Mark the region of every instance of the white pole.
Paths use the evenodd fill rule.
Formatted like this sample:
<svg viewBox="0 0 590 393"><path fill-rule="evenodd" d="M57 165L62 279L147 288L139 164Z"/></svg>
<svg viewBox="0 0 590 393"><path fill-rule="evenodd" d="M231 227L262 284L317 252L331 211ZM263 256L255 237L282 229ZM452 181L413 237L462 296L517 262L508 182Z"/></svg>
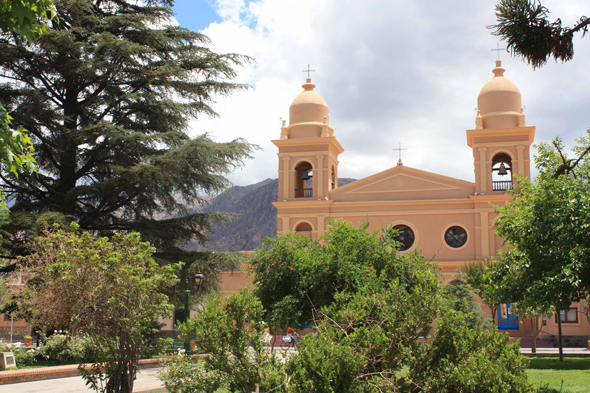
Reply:
<svg viewBox="0 0 590 393"><path fill-rule="evenodd" d="M13 324L14 318L15 317L11 316L11 323L10 340L10 344L14 343L13 342Z"/></svg>

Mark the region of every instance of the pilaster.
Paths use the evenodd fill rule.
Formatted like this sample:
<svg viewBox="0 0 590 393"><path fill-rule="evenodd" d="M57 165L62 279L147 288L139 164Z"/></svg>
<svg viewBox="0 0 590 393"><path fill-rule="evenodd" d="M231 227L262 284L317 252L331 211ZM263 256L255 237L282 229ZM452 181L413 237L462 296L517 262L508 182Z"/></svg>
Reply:
<svg viewBox="0 0 590 393"><path fill-rule="evenodd" d="M487 148L483 147L481 147L477 150L480 152L480 159L479 157L480 165L480 192L485 193L487 192L487 172L486 168L487 162L486 154Z"/></svg>

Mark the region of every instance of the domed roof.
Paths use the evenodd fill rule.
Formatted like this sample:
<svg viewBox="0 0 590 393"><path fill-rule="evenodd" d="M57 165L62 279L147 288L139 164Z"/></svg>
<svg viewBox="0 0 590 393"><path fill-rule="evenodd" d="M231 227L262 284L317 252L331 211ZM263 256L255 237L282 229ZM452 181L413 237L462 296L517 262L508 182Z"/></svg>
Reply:
<svg viewBox="0 0 590 393"><path fill-rule="evenodd" d="M306 83L302 87L305 89L295 98L290 107L290 125L301 123L318 123L322 124L324 121L324 117L329 115L329 109L327 103L318 93L313 90L316 86L311 83L311 78L307 78Z"/></svg>
<svg viewBox="0 0 590 393"><path fill-rule="evenodd" d="M518 116L522 108L521 94L517 86L503 76L505 69L501 67L501 60L496 61L496 68L493 69L494 77L484 85L479 94L478 99L478 109L483 119L483 128L505 128L518 126Z"/></svg>

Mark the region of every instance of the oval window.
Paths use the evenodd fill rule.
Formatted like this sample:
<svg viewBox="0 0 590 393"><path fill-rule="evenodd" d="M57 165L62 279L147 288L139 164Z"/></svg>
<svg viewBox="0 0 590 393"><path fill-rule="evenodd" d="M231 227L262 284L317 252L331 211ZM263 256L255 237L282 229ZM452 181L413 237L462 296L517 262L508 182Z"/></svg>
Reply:
<svg viewBox="0 0 590 393"><path fill-rule="evenodd" d="M467 241L467 232L461 227L457 226L449 227L445 233L445 241L447 245L453 248L459 248L465 245Z"/></svg>
<svg viewBox="0 0 590 393"><path fill-rule="evenodd" d="M400 243L398 247L398 251L405 251L411 248L414 243L415 239L415 235L411 228L405 225L396 225L393 229L398 231L398 234L393 239Z"/></svg>

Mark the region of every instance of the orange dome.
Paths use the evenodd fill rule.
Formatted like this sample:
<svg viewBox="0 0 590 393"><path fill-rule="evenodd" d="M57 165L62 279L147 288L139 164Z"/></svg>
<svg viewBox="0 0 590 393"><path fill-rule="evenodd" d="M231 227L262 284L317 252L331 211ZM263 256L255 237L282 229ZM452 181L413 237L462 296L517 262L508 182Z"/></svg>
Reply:
<svg viewBox="0 0 590 393"><path fill-rule="evenodd" d="M306 83L302 87L305 89L295 98L290 107L290 125L301 123L323 123L324 117L329 115L329 109L327 103L318 93L312 89L316 87L311 82L311 78L307 78Z"/></svg>
<svg viewBox="0 0 590 393"><path fill-rule="evenodd" d="M503 76L505 70L501 66L501 61L496 61L496 68L493 69L494 77L484 85L479 94L478 99L478 109L483 120L483 128L505 128L518 127L518 117L522 108L521 94L517 86L509 80Z"/></svg>

